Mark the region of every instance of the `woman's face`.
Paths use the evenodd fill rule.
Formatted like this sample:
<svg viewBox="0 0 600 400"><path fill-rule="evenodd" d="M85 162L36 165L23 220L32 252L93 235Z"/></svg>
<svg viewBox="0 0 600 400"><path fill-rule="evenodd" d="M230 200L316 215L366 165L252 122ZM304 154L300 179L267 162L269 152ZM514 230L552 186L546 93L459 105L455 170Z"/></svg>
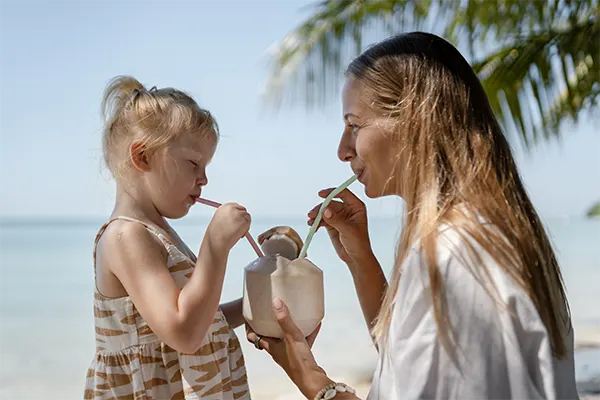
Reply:
<svg viewBox="0 0 600 400"><path fill-rule="evenodd" d="M386 130L386 121L370 105L372 101L364 84L359 80L353 77L348 77L345 82L342 93L343 113L345 128L338 149L338 156L341 161L350 163L353 172L359 176L358 180L365 186L365 193L370 199L398 193L395 174L398 156L398 142L393 140L393 135Z"/></svg>

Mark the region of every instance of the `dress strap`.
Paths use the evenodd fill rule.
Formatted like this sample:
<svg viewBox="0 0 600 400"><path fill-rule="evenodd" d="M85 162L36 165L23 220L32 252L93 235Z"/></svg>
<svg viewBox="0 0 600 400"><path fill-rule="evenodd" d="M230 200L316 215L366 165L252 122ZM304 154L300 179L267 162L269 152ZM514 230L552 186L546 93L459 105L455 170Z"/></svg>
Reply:
<svg viewBox="0 0 600 400"><path fill-rule="evenodd" d="M94 241L93 252L94 279L96 279L96 257L97 245L102 235L108 226L113 222L117 220L123 220L138 223L142 225L152 234L156 236L165 247L170 243L168 239L156 228L142 221L132 218L124 216L118 216L113 218L112 218L107 222L102 225L97 234Z"/></svg>

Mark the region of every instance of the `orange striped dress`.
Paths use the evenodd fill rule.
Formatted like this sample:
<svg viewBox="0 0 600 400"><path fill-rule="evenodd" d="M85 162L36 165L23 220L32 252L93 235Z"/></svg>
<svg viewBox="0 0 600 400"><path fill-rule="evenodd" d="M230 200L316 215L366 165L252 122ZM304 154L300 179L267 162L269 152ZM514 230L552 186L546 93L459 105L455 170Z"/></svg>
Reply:
<svg viewBox="0 0 600 400"><path fill-rule="evenodd" d="M194 399L219 400L250 399L244 360L238 339L219 308L199 350L193 354L185 354L175 351L157 337L138 312L130 297L111 298L103 297L96 288L94 295L94 307L96 338L96 353L87 373L84 398L92 400L105 399L157 400ZM163 243L168 253L168 268L178 287L182 288L192 274L195 263L183 253L155 228L140 221L125 217L117 217L104 224L96 237L94 248L94 267L95 271L96 246L100 237L108 225L116 219L126 220L142 224Z"/></svg>

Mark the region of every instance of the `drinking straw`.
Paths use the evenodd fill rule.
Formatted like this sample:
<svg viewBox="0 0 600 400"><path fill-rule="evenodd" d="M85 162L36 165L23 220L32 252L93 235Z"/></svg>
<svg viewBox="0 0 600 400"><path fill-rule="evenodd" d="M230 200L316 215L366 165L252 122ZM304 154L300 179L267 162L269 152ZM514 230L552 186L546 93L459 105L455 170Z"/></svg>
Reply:
<svg viewBox="0 0 600 400"><path fill-rule="evenodd" d="M251 235L249 231L244 235L258 256L259 257L264 257L264 255L261 249L255 241ZM197 199L196 197L196 202L210 206L216 208L220 207L222 204L214 201L198 197Z"/></svg>
<svg viewBox="0 0 600 400"><path fill-rule="evenodd" d="M298 258L302 258L306 257L307 252L308 248L317 229L322 218L322 214L332 199L356 180L359 176L354 175L332 191L324 200L312 225L302 248Z"/></svg>

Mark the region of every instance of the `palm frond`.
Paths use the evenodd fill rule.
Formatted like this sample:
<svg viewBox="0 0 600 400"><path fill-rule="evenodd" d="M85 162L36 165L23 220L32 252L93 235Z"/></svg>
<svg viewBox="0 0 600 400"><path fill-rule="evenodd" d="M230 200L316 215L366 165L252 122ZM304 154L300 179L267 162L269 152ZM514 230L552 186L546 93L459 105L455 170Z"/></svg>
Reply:
<svg viewBox="0 0 600 400"><path fill-rule="evenodd" d="M343 68L351 58L359 54L362 48L365 31L369 28L373 28L389 32L397 29L398 25L405 24L408 15L416 26L427 18L433 5L442 3L442 0L426 0L418 2L407 0L326 0L318 3L314 15L288 35L269 51L273 61L271 74L264 91L264 99L276 106L280 105L285 99L292 100L303 99L306 107L324 104L338 90Z"/></svg>
<svg viewBox="0 0 600 400"><path fill-rule="evenodd" d="M480 62L474 63L473 68L479 75L494 110L500 117L506 129L519 135L527 145L535 143L541 138L546 139L557 136L562 123L567 120L576 122L579 112L591 104L595 104L598 91L592 89L600 84L600 48L598 40L589 40L600 35L600 21L591 15L572 25L561 29L551 29L527 36L520 37L513 43L493 53Z"/></svg>
<svg viewBox="0 0 600 400"><path fill-rule="evenodd" d="M472 64L480 77L494 110L507 130L524 140L527 145L558 135L560 125L565 121L576 121L581 111L592 108L597 102L600 89L600 11L599 0L561 0L533 1L511 0L324 0L316 5L314 14L272 49L272 73L265 91L265 100L278 107L286 100L304 100L305 107L320 106L330 99L331 95L338 92L343 69L350 59L361 52L367 33L396 33L410 29L420 29L443 35L473 59L479 54L488 54L480 61Z"/></svg>

